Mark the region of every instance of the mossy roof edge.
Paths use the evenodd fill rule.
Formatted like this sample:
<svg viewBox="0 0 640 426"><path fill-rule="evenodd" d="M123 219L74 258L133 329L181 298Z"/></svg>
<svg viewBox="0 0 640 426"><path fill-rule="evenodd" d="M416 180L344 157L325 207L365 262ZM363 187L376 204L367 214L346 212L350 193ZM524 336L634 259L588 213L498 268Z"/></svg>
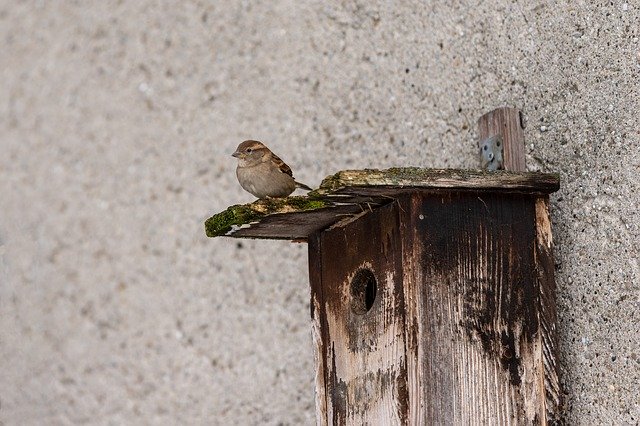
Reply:
<svg viewBox="0 0 640 426"><path fill-rule="evenodd" d="M265 199L261 199L251 203L240 205L232 205L225 210L214 215L205 221L205 232L208 237L213 237L227 235L235 228L257 222L264 217L269 215L309 211L327 207L331 205L329 201L311 197L293 196L292 197Z"/></svg>
<svg viewBox="0 0 640 426"><path fill-rule="evenodd" d="M457 169L429 169L414 167L405 168L346 170L327 176L317 190L309 192L307 196L296 196L257 200L248 204L234 205L206 220L205 225L206 235L210 237L229 235L237 228L251 225L270 215L304 212L334 206L340 202L339 192L345 188L370 187L399 187L498 190L514 189L530 192L541 192L546 193L555 192L559 187L559 175L535 172L490 171Z"/></svg>

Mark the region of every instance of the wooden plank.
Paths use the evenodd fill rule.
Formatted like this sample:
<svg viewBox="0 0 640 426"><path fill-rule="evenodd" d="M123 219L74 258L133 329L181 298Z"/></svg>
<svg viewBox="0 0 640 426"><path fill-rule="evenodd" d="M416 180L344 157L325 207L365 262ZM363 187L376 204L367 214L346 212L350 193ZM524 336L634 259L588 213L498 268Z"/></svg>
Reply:
<svg viewBox="0 0 640 426"><path fill-rule="evenodd" d="M311 235L308 240L309 266L309 277L311 289L310 314L312 322L312 336L315 370L314 381L315 385L316 421L317 426L328 426L327 407L327 387L326 389L328 367L326 361L326 353L325 342L329 341L326 315L321 315L322 307L324 304L324 297L322 289L322 248L320 232L316 232Z"/></svg>
<svg viewBox="0 0 640 426"><path fill-rule="evenodd" d="M485 114L478 119L478 123L479 143L489 137L496 135L502 135L503 149L504 169L511 171L526 171L524 128L522 113L519 109L507 107L502 107Z"/></svg>
<svg viewBox="0 0 640 426"><path fill-rule="evenodd" d="M301 212L272 214L266 216L261 219L246 226L236 228L227 235L236 238L257 238L303 240L313 233L329 227L340 221L369 211L378 205L373 203L368 205L349 204L318 210ZM386 200L387 204L392 200Z"/></svg>
<svg viewBox="0 0 640 426"><path fill-rule="evenodd" d="M289 198L258 200L249 204L231 206L226 210L211 217L205 222L205 230L208 237L227 236L242 238L299 239L305 239L313 233L330 226L343 219L371 210L381 204L391 203L391 199L364 197L349 197L340 199L296 197Z"/></svg>
<svg viewBox="0 0 640 426"><path fill-rule="evenodd" d="M408 193L397 201L400 209L400 231L403 238L402 244L403 260L403 295L405 302L405 346L407 365L407 380L408 406L407 425L425 425L425 403L421 386L425 385L425 380L423 372L424 358L424 347L421 343L421 335L424 331L424 324L420 323L424 313L418 304L423 296L423 274L419 255L422 251L423 237L415 229L415 219L424 221L424 214L420 213L415 217L416 212L420 211L416 204L421 198Z"/></svg>
<svg viewBox="0 0 640 426"><path fill-rule="evenodd" d="M559 420L559 408L561 404L561 393L556 356L558 344L557 327L556 288L554 274L553 247L548 197L537 197L535 207L536 227L535 258L539 296L538 309L540 328L537 338L537 346L539 353L536 360L543 360L537 372L538 376L537 381L545 392L540 395L541 403L545 405L546 417L542 423L556 424Z"/></svg>
<svg viewBox="0 0 640 426"><path fill-rule="evenodd" d="M312 238L313 243L310 247L310 263L321 264L321 274L312 273L312 300L314 322L323 331L313 334L315 348L326 371L321 380L316 380L317 414L319 424L367 424L386 425L406 423L407 405L404 311L402 284L402 256L397 203L393 203L379 208L355 221L327 230ZM373 297L370 288L375 278Z"/></svg>
<svg viewBox="0 0 640 426"><path fill-rule="evenodd" d="M404 240L404 290L407 303L407 357L416 361L408 364L409 414L413 424L497 424L504 425L539 424L546 416L545 398L539 398L545 376L540 370L544 360L536 340L541 330L539 318L539 292L534 251L536 236L536 211L534 197L524 194L478 194L462 193L434 194L416 193L402 216L402 228L413 234Z"/></svg>
<svg viewBox="0 0 640 426"><path fill-rule="evenodd" d="M478 190L534 192L549 193L559 190L559 175L534 172L487 171L477 170L404 168L394 168L383 170L368 169L362 170L347 170L341 171L324 179L318 191L319 194L346 193L361 193L360 187L379 188L379 192L392 196L397 189L467 189Z"/></svg>

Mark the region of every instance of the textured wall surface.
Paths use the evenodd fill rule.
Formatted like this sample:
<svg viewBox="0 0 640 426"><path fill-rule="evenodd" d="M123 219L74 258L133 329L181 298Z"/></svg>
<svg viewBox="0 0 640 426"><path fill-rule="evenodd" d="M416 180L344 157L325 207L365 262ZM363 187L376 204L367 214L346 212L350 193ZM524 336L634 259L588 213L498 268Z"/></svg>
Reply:
<svg viewBox="0 0 640 426"><path fill-rule="evenodd" d="M231 151L244 138L261 138L292 167L298 179L313 186L338 169L408 165L431 167L476 167L475 119L502 104L520 107L525 113L528 169L560 172L563 188L551 198L556 251L561 369L567 424L636 424L640 421L640 311L639 218L640 4L634 1L461 1L410 2L357 1L191 2L167 1L19 2L2 0L0 8L0 422L11 424L304 424L313 424L313 371L309 321L306 246L274 241L206 239L202 221L230 204L252 201L236 182Z"/></svg>

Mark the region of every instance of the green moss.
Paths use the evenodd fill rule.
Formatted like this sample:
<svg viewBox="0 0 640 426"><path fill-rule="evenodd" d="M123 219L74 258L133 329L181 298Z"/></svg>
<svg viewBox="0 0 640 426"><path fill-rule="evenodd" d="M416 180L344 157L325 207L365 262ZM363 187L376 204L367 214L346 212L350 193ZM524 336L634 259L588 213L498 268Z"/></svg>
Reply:
<svg viewBox="0 0 640 426"><path fill-rule="evenodd" d="M205 232L208 237L212 237L225 235L231 231L234 226L246 225L255 222L268 215L307 211L318 209L330 206L330 202L321 199L298 196L282 198L262 199L249 204L231 206L224 211L213 216L205 221Z"/></svg>
<svg viewBox="0 0 640 426"><path fill-rule="evenodd" d="M336 173L336 174L325 177L320 184L319 188L309 193L311 195L320 195L329 191L335 190L341 186L340 172Z"/></svg>
<svg viewBox="0 0 640 426"><path fill-rule="evenodd" d="M226 209L226 210L211 217L205 221L205 232L208 237L212 237L224 235L231 231L232 227L250 223L260 219L265 214L256 211L251 208L250 205L234 205Z"/></svg>
<svg viewBox="0 0 640 426"><path fill-rule="evenodd" d="M301 211L313 210L326 207L330 204L326 201L321 199L315 199L312 197L289 197L286 204Z"/></svg>
<svg viewBox="0 0 640 426"><path fill-rule="evenodd" d="M420 178L424 173L431 169L423 169L415 167L407 167L405 168L392 168L384 170L371 169L357 170L346 170L326 177L322 182L317 192L320 195L328 193L347 186L377 185L381 184L388 185L405 181L409 179L414 180Z"/></svg>

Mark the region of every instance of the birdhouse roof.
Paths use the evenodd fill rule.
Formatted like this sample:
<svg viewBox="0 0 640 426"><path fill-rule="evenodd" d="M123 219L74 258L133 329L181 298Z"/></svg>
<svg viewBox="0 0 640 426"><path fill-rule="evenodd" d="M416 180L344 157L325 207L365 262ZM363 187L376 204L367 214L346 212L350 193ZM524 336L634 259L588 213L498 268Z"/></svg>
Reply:
<svg viewBox="0 0 640 426"><path fill-rule="evenodd" d="M302 196L258 200L248 204L234 205L208 219L205 223L206 234L210 237L221 236L300 240L304 240L313 233L346 221L352 221L378 207L392 202L396 199L418 191L439 192L478 192L548 194L559 190L559 174L527 172L464 170L454 169L431 169L411 167L407 168L348 170L341 171L325 178L318 189Z"/></svg>

